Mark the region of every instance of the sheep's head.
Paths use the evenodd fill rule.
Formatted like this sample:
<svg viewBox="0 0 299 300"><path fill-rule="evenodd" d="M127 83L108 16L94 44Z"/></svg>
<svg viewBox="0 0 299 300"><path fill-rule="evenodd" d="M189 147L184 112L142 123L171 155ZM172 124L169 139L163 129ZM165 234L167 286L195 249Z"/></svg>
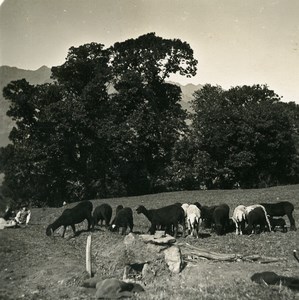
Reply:
<svg viewBox="0 0 299 300"><path fill-rule="evenodd" d="M141 205L139 206L138 206L136 210L137 214L144 213L145 210L146 212L146 208L142 205Z"/></svg>
<svg viewBox="0 0 299 300"><path fill-rule="evenodd" d="M53 234L53 230L51 225L49 225L46 230L46 235L48 236L52 236Z"/></svg>

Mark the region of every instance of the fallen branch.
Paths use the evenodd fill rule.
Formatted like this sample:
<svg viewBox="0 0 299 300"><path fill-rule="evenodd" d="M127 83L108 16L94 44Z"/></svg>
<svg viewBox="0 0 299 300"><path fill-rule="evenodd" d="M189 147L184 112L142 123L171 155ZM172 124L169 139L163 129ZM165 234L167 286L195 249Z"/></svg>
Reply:
<svg viewBox="0 0 299 300"><path fill-rule="evenodd" d="M186 257L186 261L193 261L196 259L200 258L204 258L212 260L223 261L235 261L239 260L248 261L256 261L260 263L272 263L277 262L284 261L287 259L285 258L269 257L258 255L248 255L244 256L239 254L225 254L209 251L205 249L199 248L195 246L191 245L187 243L180 243L179 246L181 246L183 255Z"/></svg>
<svg viewBox="0 0 299 300"><path fill-rule="evenodd" d="M239 257L239 255L237 254L223 254L210 251L193 246L187 243L185 244L178 244L181 246L189 248L190 249L186 250L182 249L182 253L185 254L193 256L202 257L209 259L221 261L236 261Z"/></svg>
<svg viewBox="0 0 299 300"><path fill-rule="evenodd" d="M244 261L258 261L260 263L271 263L283 261L286 261L286 258L271 257L256 255L246 255L248 256L243 256L241 259Z"/></svg>

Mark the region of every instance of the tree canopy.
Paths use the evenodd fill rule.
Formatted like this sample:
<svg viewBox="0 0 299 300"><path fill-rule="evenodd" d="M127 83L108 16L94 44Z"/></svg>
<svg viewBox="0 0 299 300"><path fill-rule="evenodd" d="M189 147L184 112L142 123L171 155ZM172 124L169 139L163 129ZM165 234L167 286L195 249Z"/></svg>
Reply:
<svg viewBox="0 0 299 300"><path fill-rule="evenodd" d="M193 112L188 116L181 106L181 88L165 80L174 72L188 77L196 75L196 62L189 44L178 39L165 39L150 33L137 38L116 43L107 49L103 44L92 43L70 48L64 64L52 68L53 83L32 86L25 79L11 82L3 89L3 95L10 103L8 114L16 123L10 134L11 145L0 149L0 171L5 173L3 188L6 197L11 197L15 203L26 203L38 206L60 206L64 201L71 202L86 199L141 194L173 190L209 188L258 187L299 182L299 104L281 102L279 97L265 85L239 86L224 90L219 86L206 85L195 93L192 102Z"/></svg>
<svg viewBox="0 0 299 300"><path fill-rule="evenodd" d="M175 160L175 166L180 169L189 170L188 174L182 173L181 180L185 180L195 173L191 180L193 187L205 181L209 187L231 188L235 186L248 187L259 187L298 182L299 169L298 150L296 143L296 135L298 140L298 120L295 120L294 115L298 116L298 109L296 114L290 114L290 107L294 107L294 104L282 103L277 95L265 85L234 87L226 91L219 86L205 85L202 89L194 93L192 123L187 144L184 148L184 152L191 151L191 155L187 161L181 160ZM197 170L197 165L205 165L205 170Z"/></svg>
<svg viewBox="0 0 299 300"><path fill-rule="evenodd" d="M170 159L172 146L184 131L186 114L178 103L181 98L181 90L176 86L165 82L165 78L176 72L188 76L195 75L197 62L193 57L193 52L188 44L177 39L173 40L163 39L152 33L140 37L117 43L106 50L102 44L93 43L71 48L63 65L52 68L53 84L33 86L24 80L13 82L4 88L4 97L12 102L8 114L17 121L10 137L12 144L1 151L1 156L7 158L1 167L6 175L4 183L10 192L10 196L17 202L26 201L36 205L59 205L64 201L76 201L89 198L140 194L154 191L157 179L163 172Z"/></svg>

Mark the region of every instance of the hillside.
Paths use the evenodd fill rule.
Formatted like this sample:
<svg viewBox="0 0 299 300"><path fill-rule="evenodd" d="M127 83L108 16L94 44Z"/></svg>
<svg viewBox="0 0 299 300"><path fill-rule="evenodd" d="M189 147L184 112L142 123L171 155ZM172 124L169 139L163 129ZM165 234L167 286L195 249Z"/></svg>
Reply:
<svg viewBox="0 0 299 300"><path fill-rule="evenodd" d="M6 146L9 143L8 136L13 126L13 121L5 115L9 106L9 102L5 100L2 94L3 88L10 82L14 80L25 79L32 84L41 84L51 82L50 76L51 72L50 68L43 66L36 70L27 70L21 69L14 67L4 66L0 66L0 88L1 92L0 97L0 147ZM190 105L190 101L194 92L202 87L201 85L196 85L190 84L183 86L177 83L174 83L181 87L182 91L182 99L181 104L183 108L189 111L191 110Z"/></svg>
<svg viewBox="0 0 299 300"><path fill-rule="evenodd" d="M32 216L29 225L13 229L0 230L0 299L23 299L30 300L43 299L47 300L56 299L94 299L95 289L82 287L83 281L88 277L85 271L85 254L87 236L92 235L92 268L95 279L114 278L122 280L125 266L147 263L147 271L135 278L144 286L145 292L131 299L147 300L168 299L176 300L187 299L220 300L224 299L255 300L265 299L278 300L298 300L298 291L293 291L280 284L276 286L263 284L259 285L251 281L250 277L257 272L271 271L282 276L298 278L298 264L293 255L293 249L299 249L299 230L283 232L279 229L275 232L264 232L260 234L244 235L236 235L234 229L223 236L217 236L211 229L200 227L200 238L178 236L175 246L180 247L183 261L181 273L177 274L170 272L163 258L163 247L158 249L151 245L145 246L138 241L139 236L147 232L150 224L145 215L136 213L136 207L141 204L148 208L157 208L178 202L198 201L203 205L216 205L223 202L229 204L231 216L235 207L240 204L249 205L261 202L273 203L279 200L290 201L295 205L294 215L297 225L299 221L299 185L293 185L263 189L239 190L186 191L130 197L91 200L94 210L99 204L110 203L114 218L117 205L133 208L134 235L128 236L125 243L124 237L116 232L111 232L103 226L97 226L93 232L86 232L87 225L86 221L76 225L77 235L73 236L71 228L67 229L65 238L61 238L61 233L58 229L52 238L46 235L46 227L60 216L65 207L54 208L31 208ZM222 254L238 254L242 256L278 258L268 263L261 263L257 260L243 260L239 258L232 261L210 260L197 257L195 253L186 252L187 243L194 247ZM76 203L66 205L71 209ZM284 215L288 227L289 223L288 218Z"/></svg>

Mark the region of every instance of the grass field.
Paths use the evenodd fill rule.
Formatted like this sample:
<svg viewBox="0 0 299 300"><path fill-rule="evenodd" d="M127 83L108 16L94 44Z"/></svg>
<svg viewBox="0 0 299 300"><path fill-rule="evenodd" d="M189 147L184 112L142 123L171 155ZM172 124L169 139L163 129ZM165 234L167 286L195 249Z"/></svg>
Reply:
<svg viewBox="0 0 299 300"><path fill-rule="evenodd" d="M223 253L238 253L244 255L255 254L283 258L287 260L268 264L261 264L257 262L218 262L207 260L200 260L187 264L180 274L172 275L162 263L155 277L151 281L146 283L145 292L138 295L136 299L295 299L299 299L299 294L281 286L265 286L252 283L250 278L255 272L273 271L280 275L299 277L299 264L294 260L292 253L294 249L299 250L299 230L297 231L263 233L258 235L240 236L230 233L224 236L216 236L213 232L209 238L194 239L190 238L178 238L179 243L188 243L208 250ZM64 208L33 208L32 213L32 220L30 226L16 229L7 229L0 231L0 299L92 299L95 291L81 287L82 281L88 277L85 271L85 248L88 232L83 232L75 238L70 238L71 230L67 230L66 239L56 236L54 240L45 235L45 227L60 215ZM135 197L92 200L94 207L105 202L111 205L114 212L117 205L129 206L134 210L140 203L149 208L156 208L177 202L193 202L197 201L204 205L212 205L224 202L230 205L231 215L235 206L241 204L248 205L263 202L290 201L295 205L294 217L298 228L299 220L299 184L265 189L244 190L187 191L181 192L165 193ZM125 247L123 241L124 237L101 228L92 233L93 271L100 277L115 277L121 279L126 261L124 254ZM147 232L150 222L142 215L138 215L134 211L134 233ZM80 230L86 228L85 222L76 227ZM201 229L203 233L209 231ZM71 204L67 207L75 206Z"/></svg>

